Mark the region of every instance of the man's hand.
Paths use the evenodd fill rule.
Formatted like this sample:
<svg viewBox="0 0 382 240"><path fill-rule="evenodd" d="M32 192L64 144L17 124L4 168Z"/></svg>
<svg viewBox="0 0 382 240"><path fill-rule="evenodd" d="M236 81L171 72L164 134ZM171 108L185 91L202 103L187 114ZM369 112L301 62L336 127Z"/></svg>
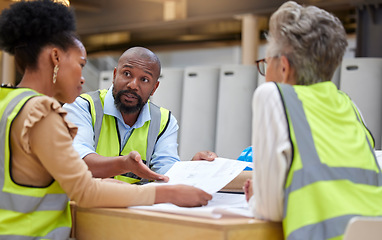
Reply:
<svg viewBox="0 0 382 240"><path fill-rule="evenodd" d="M124 160L126 172L130 171L142 178L152 180L156 180L161 181L168 182L169 178L168 177L154 172L147 167L143 162L140 155L137 151L132 151L127 155L125 161Z"/></svg>
<svg viewBox="0 0 382 240"><path fill-rule="evenodd" d="M203 160L212 161L217 157L218 157L216 153L209 151L202 151L197 153L196 153L192 159L193 161L196 160Z"/></svg>
<svg viewBox="0 0 382 240"><path fill-rule="evenodd" d="M246 198L247 203L252 196L253 194L252 180L251 179L247 179L247 180L244 185L243 188Z"/></svg>

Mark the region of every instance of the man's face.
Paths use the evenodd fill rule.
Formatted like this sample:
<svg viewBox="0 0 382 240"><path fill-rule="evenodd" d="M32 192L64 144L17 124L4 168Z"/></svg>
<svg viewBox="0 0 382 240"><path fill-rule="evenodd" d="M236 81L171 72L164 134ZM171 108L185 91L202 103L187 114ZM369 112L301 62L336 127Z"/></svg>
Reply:
<svg viewBox="0 0 382 240"><path fill-rule="evenodd" d="M118 67L114 69L114 73L113 84L114 84L113 93L117 109L124 113L134 113L139 112L148 100L151 95L153 95L159 84L157 80L159 76L159 67L157 63L140 57L135 55L126 56L121 58L118 64Z"/></svg>

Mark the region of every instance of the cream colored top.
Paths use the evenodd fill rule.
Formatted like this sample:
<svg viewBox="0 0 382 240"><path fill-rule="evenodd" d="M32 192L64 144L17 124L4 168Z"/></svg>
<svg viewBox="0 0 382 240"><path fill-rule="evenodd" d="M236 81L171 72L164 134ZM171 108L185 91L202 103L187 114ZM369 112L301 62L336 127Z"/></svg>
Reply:
<svg viewBox="0 0 382 240"><path fill-rule="evenodd" d="M50 184L55 179L67 194L69 198L77 203L77 205L84 207L123 207L135 205L150 205L154 203L155 197L155 187L148 185L141 186L108 182L104 180L93 178L86 164L79 156L72 146L72 141L77 131L77 127L73 124L65 119L66 111L62 109L60 104L52 98L45 96L39 96L29 100L22 109L14 121L11 128L11 147L12 151L11 168L11 174L14 181L19 184L24 185L42 187Z"/></svg>
<svg viewBox="0 0 382 240"><path fill-rule="evenodd" d="M289 133L283 105L277 86L273 83L265 83L257 87L252 102L252 140L254 165L253 176L253 195L249 202L249 206L252 208L255 218L274 221L282 221L283 216L284 190L285 181L292 158L292 146L289 139Z"/></svg>

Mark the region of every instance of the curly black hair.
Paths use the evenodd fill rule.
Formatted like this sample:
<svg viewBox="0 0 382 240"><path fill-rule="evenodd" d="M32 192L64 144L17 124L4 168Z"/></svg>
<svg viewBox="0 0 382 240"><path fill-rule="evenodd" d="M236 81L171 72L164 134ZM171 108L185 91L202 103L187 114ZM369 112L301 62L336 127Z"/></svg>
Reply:
<svg viewBox="0 0 382 240"><path fill-rule="evenodd" d="M3 10L0 16L0 49L1 49L15 56L16 63L19 70L23 73L26 67L37 68L37 60L42 48L48 45L54 45L66 50L70 47L75 46L75 41L79 37L75 34L76 26L74 13L71 9L60 3L56 3L51 0L38 0L34 1L23 1L12 4L9 8Z"/></svg>

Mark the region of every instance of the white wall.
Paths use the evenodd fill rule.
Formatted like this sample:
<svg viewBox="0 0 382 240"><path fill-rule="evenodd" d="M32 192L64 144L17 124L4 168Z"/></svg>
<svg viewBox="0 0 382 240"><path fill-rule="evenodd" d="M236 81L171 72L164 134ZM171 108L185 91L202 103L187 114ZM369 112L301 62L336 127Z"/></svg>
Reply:
<svg viewBox="0 0 382 240"><path fill-rule="evenodd" d="M240 46L229 46L227 47L220 47L208 49L199 49L176 51L172 51L158 52L156 53L160 59L165 72L167 71L167 68L175 68L186 69L194 67L198 68L201 67L205 68L207 67L223 69L228 65L240 65L241 59L241 50ZM181 157L186 158L181 160L186 160L191 157L191 152L195 152L201 150L210 150L215 151L220 149L213 143L219 143L219 140L215 138L211 134L207 134L204 136L200 136L203 140L198 143L210 141L210 144L203 144L211 147L208 149L197 149L195 145L191 145L184 136L177 136L181 146L179 152ZM355 37L348 37L348 46L343 59L355 58L356 41ZM236 158L240 154L240 150L233 146L230 146L225 143L222 157ZM188 89L187 87L182 90L183 91L178 101L181 103L184 95L189 96L193 96L196 98L203 98L204 96L199 93L197 89ZM341 78L341 67L339 67L333 77L332 81L339 87ZM259 59L265 57L266 44L261 44L258 51ZM247 112L235 109L235 113L238 117L243 116L250 117ZM259 85L265 81L264 77L259 75L258 79L253 80ZM179 134L182 134L182 122L186 121L183 119L179 121L180 129ZM238 96L242 93L235 91L232 92L232 97ZM201 115L196 115L193 117L204 118L207 116ZM224 136L226 135L217 133L215 137ZM187 126L187 134L191 133L189 126ZM183 113L187 111L187 109L175 110L177 111L183 111ZM219 119L217 119L215 126L217 128ZM248 126L248 131L251 131L251 126ZM375 134L378 139L381 134ZM157 91L160 95L160 86ZM180 112L175 113L179 115L183 114ZM214 113L212 118L216 118L215 113ZM380 150L380 145L375 147ZM216 109L218 109L218 103L216 103ZM179 79L179 81L184 81L184 77L183 79ZM221 83L221 81L217 87L218 89ZM247 139L247 136L241 136ZM249 140L246 140L250 146ZM161 95L161 99L165 96ZM188 119L192 116L188 115ZM210 121L210 119L206 119L206 121ZM187 145L183 143L187 141ZM186 92L189 90L193 92ZM376 141L379 143L380 139ZM223 116L217 116L220 118ZM368 116L370 119L372 116Z"/></svg>
<svg viewBox="0 0 382 240"><path fill-rule="evenodd" d="M241 64L241 46L228 46L226 47L202 48L198 49L186 50L162 51L156 52L161 62L163 68L171 68L195 66L217 66L223 64Z"/></svg>
<svg viewBox="0 0 382 240"><path fill-rule="evenodd" d="M182 117L182 107L183 96L193 96L196 98L204 97L195 89L188 92L189 88L183 88L185 74L181 74L187 69L194 68L203 68L207 67L223 69L227 66L238 66L241 62L241 47L238 45L231 46L185 50L161 51L156 51L163 68L161 81L162 81L157 91L153 96L152 100L162 106L170 109L176 117L180 126L179 134L182 134L182 122L186 121ZM179 153L185 158L190 158L191 151L206 150L219 151L219 147L215 147L215 142L220 143L210 133L208 137L209 144L204 144L210 149L198 149L190 147L190 149L184 150L185 154ZM356 40L354 36L348 37L348 47L343 58L347 59L355 57ZM226 144L222 152L226 157L235 158L241 153L236 147L229 148ZM109 82L102 83L102 79L106 76L111 76L111 72L102 72L97 80L101 82L95 86L100 86L109 85ZM333 77L332 81L339 87L341 76L340 66ZM265 57L266 44L260 44L258 51L259 59ZM244 116L248 117L248 113L241 110L235 109L238 116ZM256 87L264 82L264 78L259 75ZM182 144L182 136L178 136L178 142ZM220 85L218 84L214 92L215 95ZM181 147L180 151L186 148L187 144ZM223 136L217 133L216 137ZM206 116L200 115L195 117L204 117ZM216 109L218 109L218 103L216 103ZM216 120L216 126L218 126L218 120ZM249 132L252 126L248 126ZM242 136L247 139L249 136ZM190 142L184 139L183 142ZM216 114L212 116L216 119ZM246 141L250 144L249 140L244 140ZM231 93L234 95L239 93Z"/></svg>

